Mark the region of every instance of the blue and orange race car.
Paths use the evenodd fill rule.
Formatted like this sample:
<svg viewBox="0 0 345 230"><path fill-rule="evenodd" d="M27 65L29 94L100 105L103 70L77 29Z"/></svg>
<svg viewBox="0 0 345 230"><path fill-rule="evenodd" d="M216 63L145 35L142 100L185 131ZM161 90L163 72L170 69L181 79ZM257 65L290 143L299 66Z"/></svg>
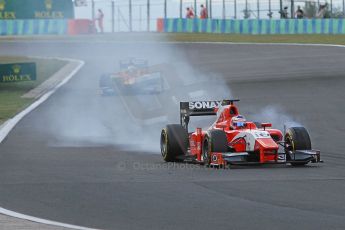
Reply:
<svg viewBox="0 0 345 230"><path fill-rule="evenodd" d="M159 93L163 91L164 87L164 82L160 72L152 71L148 65L148 61L141 59L130 58L132 59L121 60L119 64L120 71L116 73L110 73L104 74L100 77L99 84L101 94L105 96L110 95L114 95L117 89L123 93L137 94L146 93Z"/></svg>

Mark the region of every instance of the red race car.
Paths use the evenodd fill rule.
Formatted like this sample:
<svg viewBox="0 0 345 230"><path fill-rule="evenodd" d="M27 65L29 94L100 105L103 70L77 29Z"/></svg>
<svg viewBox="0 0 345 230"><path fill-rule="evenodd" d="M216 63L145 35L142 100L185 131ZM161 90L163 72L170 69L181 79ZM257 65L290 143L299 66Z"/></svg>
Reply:
<svg viewBox="0 0 345 230"><path fill-rule="evenodd" d="M272 129L270 123L258 123L247 121L239 112L239 108L233 103L240 100L226 100L222 101L206 101L180 102L180 124L172 124L168 125L162 130L160 143L161 147L161 153L165 161L170 162L190 161L200 163L207 165L223 167L231 165L266 164L284 164L289 163L294 166L305 165L309 163L316 163L321 162L320 157L320 151L312 149L309 135L307 131L304 127L290 127L283 132L277 129ZM206 130L198 128L193 132L188 132L188 126L191 116L206 116L208 115L217 115L216 121Z"/></svg>

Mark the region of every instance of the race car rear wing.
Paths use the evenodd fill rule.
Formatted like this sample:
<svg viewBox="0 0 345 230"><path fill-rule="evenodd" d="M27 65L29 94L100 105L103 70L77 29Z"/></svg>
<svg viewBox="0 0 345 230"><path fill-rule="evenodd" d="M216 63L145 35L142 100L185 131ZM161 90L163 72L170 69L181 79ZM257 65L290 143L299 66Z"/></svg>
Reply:
<svg viewBox="0 0 345 230"><path fill-rule="evenodd" d="M120 63L120 69L126 69L130 66L135 66L137 68L147 68L148 66L148 61L144 59L132 58L128 59L120 60L119 65Z"/></svg>
<svg viewBox="0 0 345 230"><path fill-rule="evenodd" d="M232 100L212 101L200 101L184 102L180 102L180 122L183 127L188 131L188 125L190 120L190 116L206 116L215 115L217 114L215 110L215 108L217 108L221 106L230 105L234 103L234 102L241 101L238 99L234 99Z"/></svg>

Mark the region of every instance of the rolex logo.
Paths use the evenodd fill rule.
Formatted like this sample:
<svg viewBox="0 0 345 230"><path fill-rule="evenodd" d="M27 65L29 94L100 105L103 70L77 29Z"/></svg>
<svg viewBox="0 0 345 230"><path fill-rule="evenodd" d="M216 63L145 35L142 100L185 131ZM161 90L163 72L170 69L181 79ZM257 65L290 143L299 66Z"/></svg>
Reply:
<svg viewBox="0 0 345 230"><path fill-rule="evenodd" d="M51 0L45 0L45 6L47 10L51 10L53 7L53 1Z"/></svg>
<svg viewBox="0 0 345 230"><path fill-rule="evenodd" d="M19 65L14 65L13 67L12 65L12 69L14 73L15 74L19 74L21 70L21 66Z"/></svg>
<svg viewBox="0 0 345 230"><path fill-rule="evenodd" d="M6 3L5 0L0 0L0 11L3 11L5 8Z"/></svg>

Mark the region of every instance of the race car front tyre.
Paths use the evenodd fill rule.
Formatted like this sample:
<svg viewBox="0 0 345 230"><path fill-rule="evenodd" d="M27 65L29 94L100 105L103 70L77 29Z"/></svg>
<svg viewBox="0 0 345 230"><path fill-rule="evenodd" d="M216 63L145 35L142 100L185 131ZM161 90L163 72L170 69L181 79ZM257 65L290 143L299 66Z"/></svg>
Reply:
<svg viewBox="0 0 345 230"><path fill-rule="evenodd" d="M303 150L311 150L311 142L310 137L307 130L303 127L292 127L287 129L285 136L285 149L287 156L287 160L291 160L291 158L289 154L289 151ZM294 162L290 164L293 166L301 166L307 164L306 162Z"/></svg>
<svg viewBox="0 0 345 230"><path fill-rule="evenodd" d="M160 143L161 149L161 153L163 157L163 159L167 162L178 162L182 159L178 157L187 154L188 144L188 134L186 130L180 125L178 124L171 124L169 125L168 125L162 130L161 135Z"/></svg>
<svg viewBox="0 0 345 230"><path fill-rule="evenodd" d="M228 150L228 143L226 133L222 130L210 130L205 137L203 142L202 151L202 161L204 165L209 165L211 162L210 158L211 152L227 152Z"/></svg>

